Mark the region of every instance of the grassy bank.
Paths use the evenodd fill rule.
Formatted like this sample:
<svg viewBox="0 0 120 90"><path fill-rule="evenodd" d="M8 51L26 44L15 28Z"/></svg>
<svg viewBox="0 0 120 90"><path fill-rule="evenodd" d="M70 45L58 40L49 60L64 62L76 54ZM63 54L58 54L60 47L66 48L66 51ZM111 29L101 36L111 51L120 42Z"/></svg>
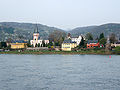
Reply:
<svg viewBox="0 0 120 90"><path fill-rule="evenodd" d="M35 51L30 51L24 50L26 51L20 51L22 52L16 51L10 51L4 52L0 52L0 54L39 54L37 55L42 54L92 54L105 55L109 55L113 53L109 51L110 52L107 52L103 50L89 50L83 51L85 50L77 51L51 51L47 50Z"/></svg>

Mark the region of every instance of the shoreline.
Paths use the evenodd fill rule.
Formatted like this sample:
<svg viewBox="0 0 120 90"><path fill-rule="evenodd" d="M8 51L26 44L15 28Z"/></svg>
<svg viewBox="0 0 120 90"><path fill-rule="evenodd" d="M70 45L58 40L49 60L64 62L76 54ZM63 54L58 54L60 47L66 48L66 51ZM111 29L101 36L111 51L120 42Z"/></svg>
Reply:
<svg viewBox="0 0 120 90"><path fill-rule="evenodd" d="M0 52L0 54L24 54L37 55L47 55L45 54L49 55L53 55L57 54L64 55L118 55L120 54L115 54L111 52L102 52L96 51L98 52L93 51L95 52L91 51L93 52L89 51L90 52L86 51L78 51L80 52L74 51L67 51L69 52L63 51L20 51L22 52L14 51L9 51L5 52Z"/></svg>

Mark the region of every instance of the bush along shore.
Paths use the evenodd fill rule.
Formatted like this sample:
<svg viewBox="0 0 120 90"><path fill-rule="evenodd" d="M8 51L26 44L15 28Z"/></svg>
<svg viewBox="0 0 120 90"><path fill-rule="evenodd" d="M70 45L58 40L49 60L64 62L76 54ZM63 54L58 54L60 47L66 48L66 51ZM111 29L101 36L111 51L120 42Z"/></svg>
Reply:
<svg viewBox="0 0 120 90"><path fill-rule="evenodd" d="M98 50L91 49L89 50L84 50L70 51L59 51L51 50L53 51L47 50L34 51L30 50L32 51L24 50L18 50L10 51L6 51L0 52L0 54L39 54L37 55L42 54L90 54L101 55L105 55L118 54L116 53L115 53L112 51Z"/></svg>

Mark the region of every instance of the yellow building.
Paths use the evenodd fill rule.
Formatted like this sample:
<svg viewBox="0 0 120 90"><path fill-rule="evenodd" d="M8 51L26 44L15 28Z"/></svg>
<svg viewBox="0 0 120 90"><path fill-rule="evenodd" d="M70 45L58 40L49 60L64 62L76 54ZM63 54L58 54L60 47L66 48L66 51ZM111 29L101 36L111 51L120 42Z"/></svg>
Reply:
<svg viewBox="0 0 120 90"><path fill-rule="evenodd" d="M72 42L71 39L67 39L69 40L65 40L62 44L62 49L61 47L62 51L71 51L73 47L74 48L77 47L77 43L76 42Z"/></svg>
<svg viewBox="0 0 120 90"><path fill-rule="evenodd" d="M28 47L27 46L27 42L26 42L22 40L18 41L14 41L9 45L11 45L11 49L20 49Z"/></svg>

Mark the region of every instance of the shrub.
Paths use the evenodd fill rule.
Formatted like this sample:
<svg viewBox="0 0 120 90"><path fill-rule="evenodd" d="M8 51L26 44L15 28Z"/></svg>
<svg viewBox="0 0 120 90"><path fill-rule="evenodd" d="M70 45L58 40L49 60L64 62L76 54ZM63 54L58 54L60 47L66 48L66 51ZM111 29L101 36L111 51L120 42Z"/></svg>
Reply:
<svg viewBox="0 0 120 90"><path fill-rule="evenodd" d="M120 54L120 46L116 46L118 47L115 47L114 53L116 54Z"/></svg>

